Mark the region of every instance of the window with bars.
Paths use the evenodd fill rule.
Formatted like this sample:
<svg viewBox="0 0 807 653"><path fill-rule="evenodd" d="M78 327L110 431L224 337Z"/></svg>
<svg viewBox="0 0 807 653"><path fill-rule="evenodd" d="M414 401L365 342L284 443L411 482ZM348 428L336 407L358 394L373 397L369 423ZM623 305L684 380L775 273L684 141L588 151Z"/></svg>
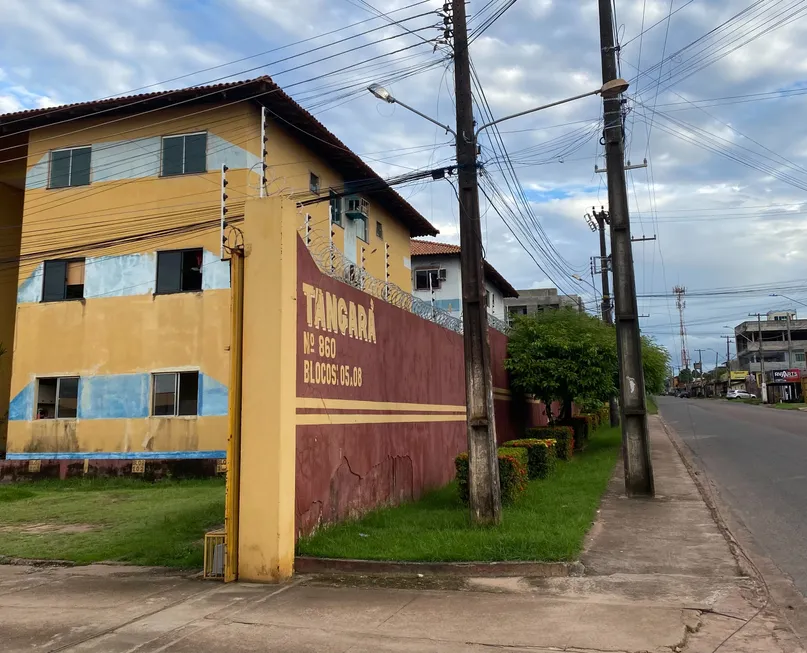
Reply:
<svg viewBox="0 0 807 653"><path fill-rule="evenodd" d="M91 146L53 150L50 157L49 188L53 189L86 185L90 185L91 161Z"/></svg>
<svg viewBox="0 0 807 653"><path fill-rule="evenodd" d="M191 372L159 373L152 374L152 416L189 416L198 415L198 404L199 372Z"/></svg>
<svg viewBox="0 0 807 653"><path fill-rule="evenodd" d="M37 408L36 419L54 419L77 418L79 377L57 377L55 378L44 378L38 379L37 388Z"/></svg>
<svg viewBox="0 0 807 653"><path fill-rule="evenodd" d="M172 136L166 136L162 138L162 165L161 172L162 176L174 176L188 174L195 174L207 172L207 163L206 159L207 149L207 133L196 133Z"/></svg>

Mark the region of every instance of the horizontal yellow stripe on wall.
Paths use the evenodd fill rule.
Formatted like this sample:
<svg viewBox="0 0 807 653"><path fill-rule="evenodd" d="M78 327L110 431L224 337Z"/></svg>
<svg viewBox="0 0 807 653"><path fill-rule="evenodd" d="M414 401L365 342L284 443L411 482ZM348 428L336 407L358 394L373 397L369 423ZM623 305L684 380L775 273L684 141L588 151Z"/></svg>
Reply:
<svg viewBox="0 0 807 653"><path fill-rule="evenodd" d="M337 410L341 409L364 410L393 410L405 412L418 412L423 411L460 413L465 413L467 408L463 405L426 404L357 400L349 400L318 398L306 398L298 397L296 405L298 409L330 409Z"/></svg>
<svg viewBox="0 0 807 653"><path fill-rule="evenodd" d="M466 421L466 414L413 414L409 413L389 414L361 414L339 413L333 414L320 413L316 414L297 414L296 425L346 425L369 424L402 423Z"/></svg>

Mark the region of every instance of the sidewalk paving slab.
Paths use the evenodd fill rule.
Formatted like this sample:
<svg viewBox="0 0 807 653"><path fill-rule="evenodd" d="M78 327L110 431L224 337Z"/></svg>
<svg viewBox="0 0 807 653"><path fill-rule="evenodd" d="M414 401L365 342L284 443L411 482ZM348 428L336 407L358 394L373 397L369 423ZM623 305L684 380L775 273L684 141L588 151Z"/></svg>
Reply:
<svg viewBox="0 0 807 653"><path fill-rule="evenodd" d="M48 651L52 653L240 653L263 651L345 653L478 653L496 651L543 653L671 653L710 653L727 638L721 653L804 652L780 616L770 606L755 579L743 576L722 532L657 418L650 419L658 498L650 500L624 499L621 472L617 469L587 540L582 560L587 572L583 577L475 579L446 582L424 578L419 588L392 578L341 580L303 576L284 586L210 583L185 574L138 568L102 566L56 568L0 566L0 649L5 653Z"/></svg>

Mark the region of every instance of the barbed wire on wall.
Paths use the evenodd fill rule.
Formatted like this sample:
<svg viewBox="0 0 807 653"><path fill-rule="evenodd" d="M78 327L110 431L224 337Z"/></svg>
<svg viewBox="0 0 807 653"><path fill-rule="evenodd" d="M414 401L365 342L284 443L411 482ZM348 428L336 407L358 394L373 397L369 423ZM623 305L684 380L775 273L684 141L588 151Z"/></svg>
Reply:
<svg viewBox="0 0 807 653"><path fill-rule="evenodd" d="M462 320L441 309L433 306L428 302L414 296L393 283L375 278L359 265L351 261L327 238L303 227L299 232L306 244L312 257L322 273L365 292L375 297L457 333L462 334Z"/></svg>

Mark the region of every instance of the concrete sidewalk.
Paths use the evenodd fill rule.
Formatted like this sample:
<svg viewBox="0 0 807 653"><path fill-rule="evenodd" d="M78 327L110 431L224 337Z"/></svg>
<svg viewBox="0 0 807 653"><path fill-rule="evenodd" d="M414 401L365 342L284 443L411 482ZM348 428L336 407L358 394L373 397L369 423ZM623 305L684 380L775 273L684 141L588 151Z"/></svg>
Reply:
<svg viewBox="0 0 807 653"><path fill-rule="evenodd" d="M622 497L622 476L615 475L585 549L585 576L548 579L471 579L464 581L432 579L300 578L287 586L221 585L157 571L127 567L43 568L0 566L0 650L7 652L50 651L110 653L293 651L455 653L497 650L522 651L711 652L725 640L720 652L803 651L753 579L742 576L726 540L657 418L651 419L652 441L658 499L630 501Z"/></svg>

